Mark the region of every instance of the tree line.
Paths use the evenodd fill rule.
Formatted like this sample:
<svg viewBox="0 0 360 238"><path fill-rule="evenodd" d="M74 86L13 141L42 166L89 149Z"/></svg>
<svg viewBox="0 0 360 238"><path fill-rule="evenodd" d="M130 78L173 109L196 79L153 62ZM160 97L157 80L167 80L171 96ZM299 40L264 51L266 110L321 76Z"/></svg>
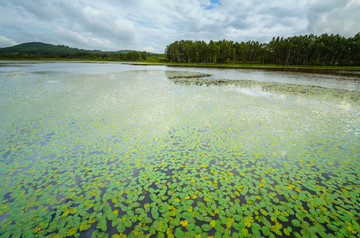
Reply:
<svg viewBox="0 0 360 238"><path fill-rule="evenodd" d="M333 66L337 65L342 66L360 66L360 32L353 37L346 38L337 34L324 34L317 36L313 34L296 36L286 38L282 37L275 37L268 43L259 43L258 41L236 42L225 40L215 42L211 41L207 43L203 41L196 41L186 40L176 41L167 46L165 52L166 57L169 61L179 63L234 63L276 64L285 65L316 65Z"/></svg>
<svg viewBox="0 0 360 238"><path fill-rule="evenodd" d="M63 45L56 45L48 44L40 42L30 42L10 47L0 48L0 59L65 59L98 60L121 61L146 61L148 60L159 61L164 58L163 54L159 54L151 53L143 51L132 51L128 50L116 51L83 50L84 49L71 48L67 46Z"/></svg>
<svg viewBox="0 0 360 238"><path fill-rule="evenodd" d="M7 59L43 59L41 58L50 59L71 59L94 60L99 60L120 61L137 61L148 60L149 56L156 56L156 54L152 54L147 52L138 51L122 52L116 53L118 52L87 52L60 52L59 53L53 52L14 52L0 53L0 58Z"/></svg>
<svg viewBox="0 0 360 238"><path fill-rule="evenodd" d="M70 59L80 59L99 60L120 61L138 61L147 60L149 55L149 53L142 51L132 51L128 52L86 52L68 53L64 53L57 55L52 54L44 55L47 58L51 58Z"/></svg>

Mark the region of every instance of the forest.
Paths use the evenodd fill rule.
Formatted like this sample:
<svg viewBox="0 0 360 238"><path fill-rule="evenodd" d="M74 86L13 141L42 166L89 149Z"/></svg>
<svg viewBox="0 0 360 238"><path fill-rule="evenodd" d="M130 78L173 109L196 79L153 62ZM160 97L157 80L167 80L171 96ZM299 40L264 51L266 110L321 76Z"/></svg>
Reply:
<svg viewBox="0 0 360 238"><path fill-rule="evenodd" d="M346 38L337 34L324 34L317 36L313 34L296 36L286 38L282 37L275 37L268 43L259 43L258 41L236 42L225 40L215 42L211 41L207 43L203 41L195 41L187 40L175 41L166 47L165 54L169 61L177 63L210 63L215 64L219 63L234 64L244 63L255 64L297 65L311 65L334 66L360 66L360 32L353 37Z"/></svg>
<svg viewBox="0 0 360 238"><path fill-rule="evenodd" d="M85 50L83 49L72 48L68 46L62 45L56 45L48 44L40 42L29 42L10 47L0 48L0 59L52 59L75 60L93 60L116 61L152 61L150 60L157 61L163 60L165 59L163 54L158 54L141 51L124 50L116 51Z"/></svg>

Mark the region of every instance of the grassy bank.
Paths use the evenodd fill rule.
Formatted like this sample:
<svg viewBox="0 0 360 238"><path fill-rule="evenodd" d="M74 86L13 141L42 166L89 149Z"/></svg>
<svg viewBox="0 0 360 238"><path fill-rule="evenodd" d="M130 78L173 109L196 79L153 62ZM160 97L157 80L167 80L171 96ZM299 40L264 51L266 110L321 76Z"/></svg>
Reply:
<svg viewBox="0 0 360 238"><path fill-rule="evenodd" d="M286 65L264 64L220 64L198 63L164 63L164 64L169 66L190 67L196 67L217 68L242 68L247 69L245 68L258 69L294 69L319 70L343 70L360 71L360 67L358 66L325 66L303 65Z"/></svg>
<svg viewBox="0 0 360 238"><path fill-rule="evenodd" d="M53 58L38 58L10 59L0 58L0 60L5 61L74 61L74 62L78 61L82 62L86 61L97 62L116 62L132 64L137 65L164 65L174 67L188 67L211 68L238 69L259 69L268 70L291 71L296 71L319 72L329 72L352 71L360 71L360 66L330 66L308 65L286 65L264 64L248 64L244 63L238 64L229 64L221 63L223 64L200 63L182 63L164 62L160 62L153 59L149 60L133 61L117 61L102 59L104 60L94 59L75 59Z"/></svg>

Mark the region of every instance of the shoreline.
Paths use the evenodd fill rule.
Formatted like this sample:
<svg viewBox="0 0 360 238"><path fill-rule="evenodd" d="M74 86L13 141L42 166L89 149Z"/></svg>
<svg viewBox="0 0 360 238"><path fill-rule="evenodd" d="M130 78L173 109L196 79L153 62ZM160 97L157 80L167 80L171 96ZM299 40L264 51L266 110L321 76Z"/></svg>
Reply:
<svg viewBox="0 0 360 238"><path fill-rule="evenodd" d="M357 77L360 79L360 67L346 66L303 66L281 65L265 65L253 64L255 65L247 64L214 64L190 64L186 63L182 64L176 63L158 63L136 62L125 62L123 63L134 65L164 65L170 67L184 67L203 68L226 69L241 69L248 70L246 69L271 71L294 72L310 73L319 74L333 74L337 75Z"/></svg>
<svg viewBox="0 0 360 238"><path fill-rule="evenodd" d="M86 63L117 63L133 65L150 66L166 66L175 68L179 67L188 68L186 67L201 68L228 69L247 69L260 70L271 71L294 72L312 73L319 74L331 74L343 76L347 76L358 77L360 80L360 66L321 66L299 65L282 65L260 64L219 64L197 63L176 63L162 62L140 61L120 61L102 60L80 59L57 59L43 58L41 59L0 59L0 64L3 62L9 63L14 62L67 62L75 63L77 62Z"/></svg>

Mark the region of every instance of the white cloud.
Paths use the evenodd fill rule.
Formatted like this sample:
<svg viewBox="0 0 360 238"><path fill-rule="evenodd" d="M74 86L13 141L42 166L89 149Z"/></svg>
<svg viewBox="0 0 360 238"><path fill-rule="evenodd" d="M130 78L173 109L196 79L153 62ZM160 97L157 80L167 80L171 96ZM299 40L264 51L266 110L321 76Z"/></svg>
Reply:
<svg viewBox="0 0 360 238"><path fill-rule="evenodd" d="M15 45L19 44L17 42L13 40L6 37L0 35L0 47L6 47Z"/></svg>
<svg viewBox="0 0 360 238"><path fill-rule="evenodd" d="M219 40L226 39L236 41L256 40L263 42L271 40L273 36L289 36L312 33L320 34L324 32L343 34L347 36L354 35L360 29L356 24L359 20L359 0L331 0L327 1L313 0L241 0L221 0L217 3L213 3L209 0L194 1L190 0L165 1L155 0L107 0L103 1L71 0L56 0L50 1L38 0L35 5L33 1L21 0L0 0L0 35L18 42L41 41L56 44L67 44L72 47L109 50L130 49L139 50L152 49L156 52L163 52L166 46L176 40L188 39L193 40Z"/></svg>
<svg viewBox="0 0 360 238"><path fill-rule="evenodd" d="M309 25L308 30L313 33L318 34L326 33L339 34L348 37L353 36L360 31L360 24L359 26L360 18L360 0L340 0L342 1L334 0L323 1L319 0L311 0L308 5L309 9L308 14Z"/></svg>

